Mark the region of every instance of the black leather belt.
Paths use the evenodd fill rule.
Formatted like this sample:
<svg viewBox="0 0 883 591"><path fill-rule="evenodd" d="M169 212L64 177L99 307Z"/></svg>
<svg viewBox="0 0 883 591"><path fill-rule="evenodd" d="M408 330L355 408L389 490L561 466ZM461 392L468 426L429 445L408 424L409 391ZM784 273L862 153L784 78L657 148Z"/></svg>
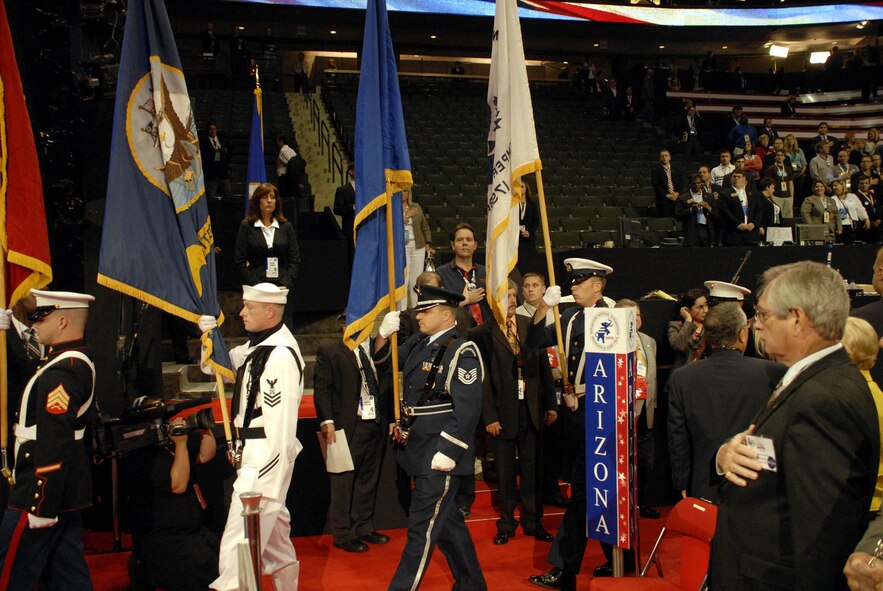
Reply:
<svg viewBox="0 0 883 591"><path fill-rule="evenodd" d="M263 427L251 427L249 428L241 428L237 430L238 439L242 440L255 439L265 439L266 435Z"/></svg>

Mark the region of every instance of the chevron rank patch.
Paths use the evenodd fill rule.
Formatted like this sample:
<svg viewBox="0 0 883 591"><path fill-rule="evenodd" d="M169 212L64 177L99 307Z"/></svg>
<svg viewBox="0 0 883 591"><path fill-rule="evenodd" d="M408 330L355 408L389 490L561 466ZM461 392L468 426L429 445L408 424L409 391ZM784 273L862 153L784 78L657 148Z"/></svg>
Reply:
<svg viewBox="0 0 883 591"><path fill-rule="evenodd" d="M269 386L269 392L264 392L263 394L264 404L271 407L275 407L277 405L281 402L281 392L277 392L275 389L275 385L278 379L271 380L267 378L267 382Z"/></svg>
<svg viewBox="0 0 883 591"><path fill-rule="evenodd" d="M51 414L65 414L69 408L70 397L62 385L60 384L48 394L45 407L47 412Z"/></svg>
<svg viewBox="0 0 883 591"><path fill-rule="evenodd" d="M467 371L461 368L458 368L457 376L460 382L464 384L469 385L473 383L477 380L478 374L478 368L474 368Z"/></svg>

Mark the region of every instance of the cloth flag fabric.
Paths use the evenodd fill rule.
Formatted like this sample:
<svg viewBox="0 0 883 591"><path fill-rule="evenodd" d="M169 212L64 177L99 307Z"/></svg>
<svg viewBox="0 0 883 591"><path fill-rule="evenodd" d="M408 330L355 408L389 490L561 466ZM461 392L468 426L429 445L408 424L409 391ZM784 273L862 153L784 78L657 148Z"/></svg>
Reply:
<svg viewBox="0 0 883 591"><path fill-rule="evenodd" d="M519 201L522 189L521 176L542 169L537 143L516 0L497 0L493 34L491 62L487 100L490 110L490 124L488 136L488 214L486 259L487 275L487 299L498 323L504 327L508 304L508 274L516 265L520 231L519 212Z"/></svg>
<svg viewBox="0 0 883 591"><path fill-rule="evenodd" d="M368 0L356 115L355 146L356 197L355 210L355 249L348 302L344 341L352 350L368 336L380 311L389 304L388 237L386 219L387 207L392 211L392 249L394 260L394 285L396 302L405 296L405 246L401 191L413 185L395 59L389 27L385 0Z"/></svg>
<svg viewBox="0 0 883 591"><path fill-rule="evenodd" d="M249 146L249 150L247 170L247 193L245 197L245 209L247 212L249 199L259 185L267 182L264 158L262 102L262 90L257 85L254 92L254 101Z"/></svg>
<svg viewBox="0 0 883 591"><path fill-rule="evenodd" d="M635 391L636 353L607 353L587 352L585 356L586 380L586 416L587 424L586 435L587 533L588 537L626 549L630 548L635 529L634 515L630 508L633 500L629 483L634 481L635 450L632 444L634 428L634 404L629 404L629 395Z"/></svg>
<svg viewBox="0 0 883 591"><path fill-rule="evenodd" d="M203 315L216 316L221 325L223 319L217 297L213 235L207 207L195 120L168 17L162 0L130 0L124 32L115 106L106 206L100 252L98 282L102 285L129 295L194 323ZM228 352L218 329L203 334L207 365L221 375L233 379Z"/></svg>
<svg viewBox="0 0 883 591"><path fill-rule="evenodd" d="M4 4L0 4L0 246L3 256L4 268L0 269L5 280L5 291L2 295L4 308L10 308L19 300L28 295L30 289L44 287L53 280L41 178L33 134L26 106L25 99Z"/></svg>

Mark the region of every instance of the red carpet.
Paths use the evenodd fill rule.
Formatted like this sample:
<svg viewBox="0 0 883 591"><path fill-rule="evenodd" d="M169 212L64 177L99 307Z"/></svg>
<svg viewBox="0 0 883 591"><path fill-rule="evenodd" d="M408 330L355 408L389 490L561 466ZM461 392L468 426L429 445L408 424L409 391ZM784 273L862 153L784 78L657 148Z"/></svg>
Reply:
<svg viewBox="0 0 883 591"><path fill-rule="evenodd" d="M331 535L293 538L294 543L301 565L299 591L343 591L367 589L372 591L385 589L395 570L406 539L406 530L386 530L392 541L384 546L372 546L367 553L353 554L334 548ZM496 531L495 522L497 515L491 503L491 491L479 489L471 518L467 521L489 589L511 591L540 589L527 581L529 575L545 572L550 566L544 561L550 545L522 535L521 531L506 545L494 546L492 541ZM87 557L96 591L126 591L129 583L127 568L128 552L113 554L94 554ZM448 591L454 584L443 555L436 551L421 587L427 591ZM657 520L640 519L642 562L646 558L663 524L669 508L664 508L662 518ZM598 542L590 541L583 564L583 573L578 580L578 589L587 589L592 569L604 561ZM677 583L679 541L672 535L664 545L661 559L667 576ZM110 536L105 534L88 534L86 546L97 552L110 550ZM552 533L559 527L563 510L556 507L547 507L543 525ZM651 569L651 575L655 577L655 569ZM477 488L484 484L477 481Z"/></svg>

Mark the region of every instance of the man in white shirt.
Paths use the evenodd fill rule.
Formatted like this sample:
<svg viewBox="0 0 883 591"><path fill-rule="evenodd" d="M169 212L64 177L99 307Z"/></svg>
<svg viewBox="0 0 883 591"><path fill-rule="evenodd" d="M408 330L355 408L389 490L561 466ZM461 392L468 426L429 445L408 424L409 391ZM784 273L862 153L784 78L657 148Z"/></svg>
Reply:
<svg viewBox="0 0 883 591"><path fill-rule="evenodd" d="M735 166L731 162L732 156L730 150L723 150L720 154L720 164L712 169L711 170L711 183L719 186L723 186L724 177L730 174L735 170Z"/></svg>
<svg viewBox="0 0 883 591"><path fill-rule="evenodd" d="M853 547L862 537L877 476L880 440L874 401L865 380L840 344L849 312L849 300L842 275L820 263L805 261L771 268L763 274L754 325L770 356L790 367L748 429L726 442L716 454L717 473L724 477L712 558L712 574L716 591L769 587L791 588L809 591L847 588L842 570Z"/></svg>

